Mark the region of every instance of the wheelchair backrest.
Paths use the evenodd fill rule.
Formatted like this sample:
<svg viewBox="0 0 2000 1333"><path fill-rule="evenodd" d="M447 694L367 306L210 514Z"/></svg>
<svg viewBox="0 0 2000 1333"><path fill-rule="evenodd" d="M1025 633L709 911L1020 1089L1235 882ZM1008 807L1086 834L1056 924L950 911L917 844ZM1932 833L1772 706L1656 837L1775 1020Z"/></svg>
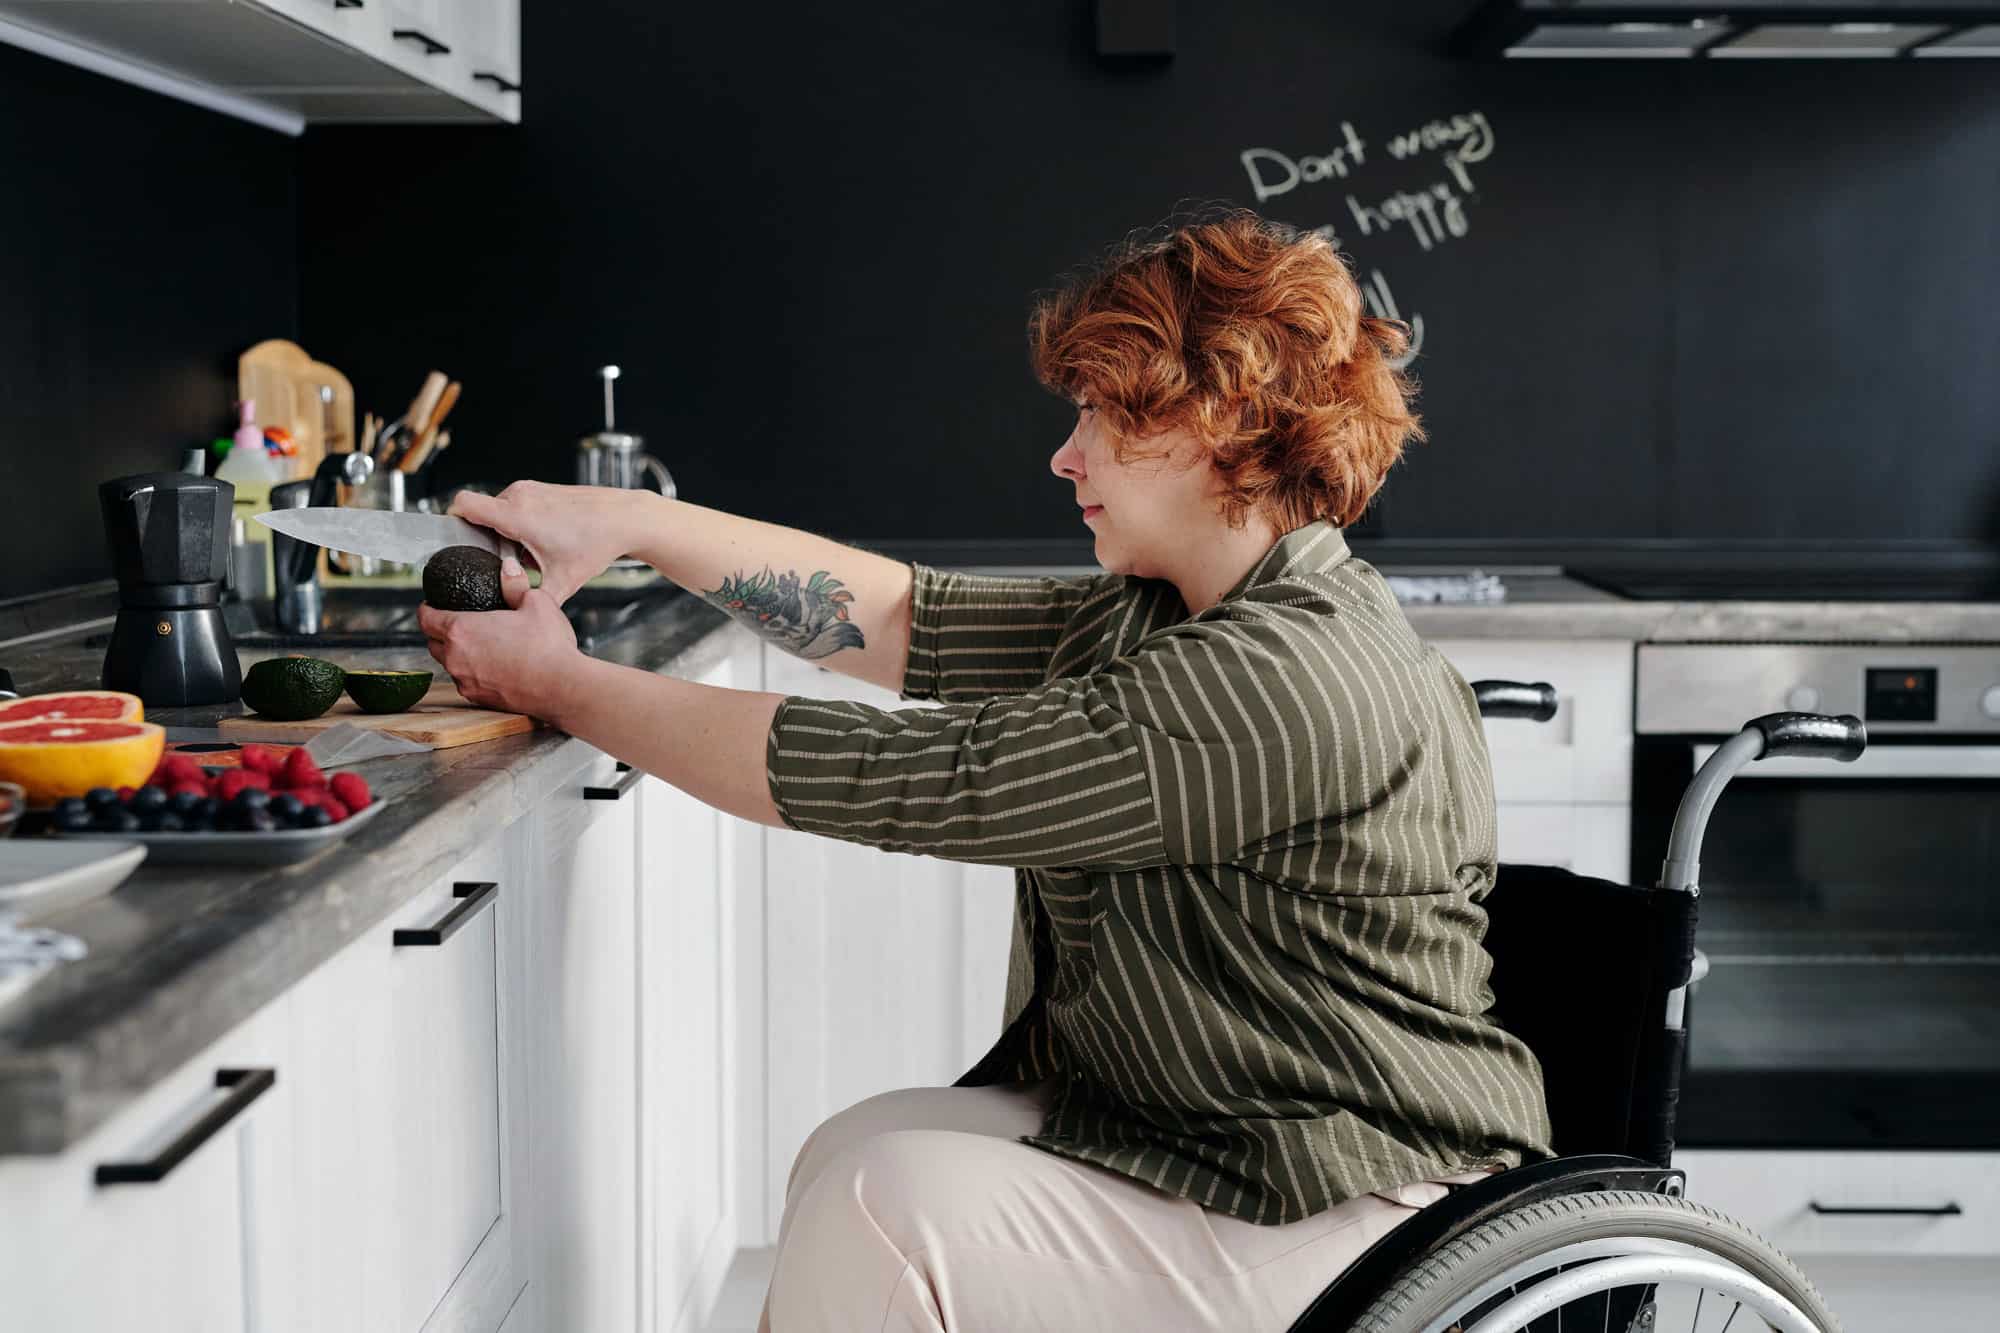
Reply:
<svg viewBox="0 0 2000 1333"><path fill-rule="evenodd" d="M1662 1042L1667 984L1660 963L1662 938L1671 931L1656 893L1551 867L1502 863L1484 905L1490 918L1485 944L1493 959L1494 1018L1529 1045L1542 1067L1557 1154L1615 1153L1651 1159L1658 1155L1661 1131L1669 1146L1680 1050L1677 1042Z"/></svg>

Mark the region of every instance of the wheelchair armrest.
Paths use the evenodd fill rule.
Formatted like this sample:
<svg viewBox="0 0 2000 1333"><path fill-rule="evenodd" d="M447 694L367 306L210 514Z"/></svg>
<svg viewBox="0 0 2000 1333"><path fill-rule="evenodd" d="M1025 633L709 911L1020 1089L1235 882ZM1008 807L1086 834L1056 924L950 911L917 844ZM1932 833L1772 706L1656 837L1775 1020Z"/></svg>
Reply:
<svg viewBox="0 0 2000 1333"><path fill-rule="evenodd" d="M1425 1208L1380 1239L1331 1282L1291 1326L1288 1333L1348 1333L1364 1311L1410 1263L1502 1212L1556 1196L1603 1190L1630 1190L1678 1195L1684 1191L1684 1173L1623 1156L1604 1154L1556 1158L1497 1173L1486 1180L1457 1189L1448 1197Z"/></svg>

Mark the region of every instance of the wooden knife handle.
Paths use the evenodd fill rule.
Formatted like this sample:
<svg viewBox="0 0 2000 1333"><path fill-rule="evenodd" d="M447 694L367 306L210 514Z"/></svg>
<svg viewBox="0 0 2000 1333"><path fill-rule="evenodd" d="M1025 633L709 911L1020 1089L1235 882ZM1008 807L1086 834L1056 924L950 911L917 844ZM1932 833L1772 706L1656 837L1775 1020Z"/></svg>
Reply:
<svg viewBox="0 0 2000 1333"><path fill-rule="evenodd" d="M403 419L403 424L413 437L423 431L448 384L447 378L442 372L433 370L427 376L418 394L410 405Z"/></svg>

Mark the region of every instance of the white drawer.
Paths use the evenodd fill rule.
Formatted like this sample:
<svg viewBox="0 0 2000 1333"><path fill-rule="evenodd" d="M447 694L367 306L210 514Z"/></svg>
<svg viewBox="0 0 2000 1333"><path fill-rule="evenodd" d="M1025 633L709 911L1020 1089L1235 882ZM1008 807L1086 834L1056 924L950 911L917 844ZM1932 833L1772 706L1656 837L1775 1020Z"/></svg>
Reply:
<svg viewBox="0 0 2000 1333"><path fill-rule="evenodd" d="M496 999L497 921L511 895L528 890L487 856L455 872L366 933L310 976L294 993L294 1046L300 1055L293 1090L300 1204L293 1272L298 1303L289 1327L300 1330L378 1329L414 1332L440 1307L463 1274L482 1284L504 1281L505 1255L477 1253L510 1242L502 1225L502 1142ZM438 944L396 943L398 931L436 927L463 903L476 903ZM500 885L493 897L456 896L454 885L491 881ZM475 1306L493 1298L485 1291L466 1294Z"/></svg>
<svg viewBox="0 0 2000 1333"><path fill-rule="evenodd" d="M1630 800L1632 741L1633 647L1628 642L1442 640L1432 644L1466 680L1497 679L1550 682L1558 692L1558 711L1550 721L1540 723L1519 719L1490 719L1485 724L1499 802L1585 801L1619 804Z"/></svg>
<svg viewBox="0 0 2000 1333"><path fill-rule="evenodd" d="M245 1200L273 1198L264 1167L285 1161L283 1103L288 1090L281 999L170 1075L75 1146L59 1156L0 1158L0 1326L46 1333L83 1333L140 1328L168 1333L230 1333L252 1325L257 1282L245 1259L259 1248ZM166 1163L161 1150L195 1132L197 1123L227 1103L242 1105L154 1181L99 1184L96 1169L109 1163ZM273 1071L277 1081L259 1093L264 1080L218 1088L221 1069ZM252 1139L261 1132L272 1137L262 1152Z"/></svg>
<svg viewBox="0 0 2000 1333"><path fill-rule="evenodd" d="M1629 878L1630 811L1628 806L1557 803L1503 802L1497 806L1499 860L1505 862L1554 866L1623 883Z"/></svg>
<svg viewBox="0 0 2000 1333"><path fill-rule="evenodd" d="M1688 1198L1718 1209L1756 1229L1786 1252L1799 1255L2000 1255L2000 1153L1888 1152L1785 1152L1690 1150L1676 1154L1675 1165L1688 1172ZM1955 1205L1958 1213L1844 1213L1842 1209L1942 1209Z"/></svg>

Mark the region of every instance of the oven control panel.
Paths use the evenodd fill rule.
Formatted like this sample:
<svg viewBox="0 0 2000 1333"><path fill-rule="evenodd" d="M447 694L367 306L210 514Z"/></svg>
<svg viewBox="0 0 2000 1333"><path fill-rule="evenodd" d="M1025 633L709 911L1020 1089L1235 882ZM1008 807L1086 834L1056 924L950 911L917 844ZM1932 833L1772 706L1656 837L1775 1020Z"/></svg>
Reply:
<svg viewBox="0 0 2000 1333"><path fill-rule="evenodd" d="M1641 735L1730 735L1759 714L1788 710L1859 715L1874 735L1985 736L2000 734L2000 646L1855 644L1641 644L1636 659L1635 725Z"/></svg>
<svg viewBox="0 0 2000 1333"><path fill-rule="evenodd" d="M1868 667L1864 673L1864 722L1936 722L1938 672L1936 667Z"/></svg>

